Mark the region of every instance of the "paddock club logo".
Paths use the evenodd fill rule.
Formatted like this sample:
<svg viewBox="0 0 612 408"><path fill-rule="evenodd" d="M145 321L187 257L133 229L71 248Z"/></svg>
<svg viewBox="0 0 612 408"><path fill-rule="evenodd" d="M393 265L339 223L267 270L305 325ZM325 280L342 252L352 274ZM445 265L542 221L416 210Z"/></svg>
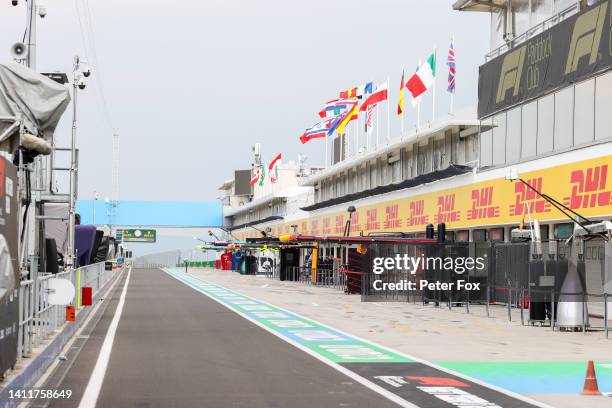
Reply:
<svg viewBox="0 0 612 408"><path fill-rule="evenodd" d="M422 255L415 257L398 254L394 257L379 257L373 258L372 272L376 276L371 285L374 291L407 291L442 290L477 291L481 289L479 282L469 282L465 279L457 279L449 273L448 280L430 279L429 275L435 276L431 272L452 272L460 276L471 270L480 271L486 268L486 260L481 257L474 258L470 257L430 257ZM418 275L420 279L401 279L401 277L408 277L408 275Z"/></svg>
<svg viewBox="0 0 612 408"><path fill-rule="evenodd" d="M599 72L612 67L612 38L610 26L612 22L610 0L607 0L561 22L510 51L502 57L493 60L480 67L478 117L483 118L499 110L531 98L541 96L558 88L589 77L595 72Z"/></svg>
<svg viewBox="0 0 612 408"><path fill-rule="evenodd" d="M582 57L588 56L588 64L591 65L597 62L599 48L602 36L608 3L606 2L581 15L576 21L574 27L567 59L565 71L565 75L575 72L578 68L578 63Z"/></svg>
<svg viewBox="0 0 612 408"><path fill-rule="evenodd" d="M527 46L523 46L509 53L504 59L501 70L499 83L496 100L496 103L500 103L504 101L509 90L511 90L514 97L519 95L521 79L523 70L526 51Z"/></svg>

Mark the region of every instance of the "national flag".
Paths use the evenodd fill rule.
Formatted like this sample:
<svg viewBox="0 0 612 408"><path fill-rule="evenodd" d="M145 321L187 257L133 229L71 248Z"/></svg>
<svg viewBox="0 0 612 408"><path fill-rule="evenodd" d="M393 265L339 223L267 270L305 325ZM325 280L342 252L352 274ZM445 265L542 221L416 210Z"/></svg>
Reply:
<svg viewBox="0 0 612 408"><path fill-rule="evenodd" d="M420 66L418 70L408 81L406 85L407 89L411 92L412 96L416 98L422 94L433 85L436 73L436 54L432 53L424 64Z"/></svg>
<svg viewBox="0 0 612 408"><path fill-rule="evenodd" d="M386 82L381 84L377 87L375 92L371 93L360 107L360 111L366 111L370 105L374 106L383 101L386 101L388 98L388 83Z"/></svg>
<svg viewBox="0 0 612 408"><path fill-rule="evenodd" d="M353 98L357 97L357 93L358 89L357 87L353 87L355 88L348 89L340 92L339 97L340 98L344 99L349 98Z"/></svg>
<svg viewBox="0 0 612 408"><path fill-rule="evenodd" d="M259 180L261 176L261 173L259 165L258 167L254 168L254 169L250 183L250 186L254 186Z"/></svg>
<svg viewBox="0 0 612 408"><path fill-rule="evenodd" d="M278 167L280 164L282 157L282 153L280 153L269 163L268 170L268 175L270 179L271 183L275 183L278 179Z"/></svg>
<svg viewBox="0 0 612 408"><path fill-rule="evenodd" d="M357 104L355 104L350 111L343 115L341 119L338 122L335 130L337 131L338 135L344 134L344 130L347 124L354 120L358 118L358 111Z"/></svg>
<svg viewBox="0 0 612 408"><path fill-rule="evenodd" d="M415 98L411 95L411 104L413 108L417 107L418 104L419 106L420 101L422 97L422 96ZM417 65L415 72L416 72L419 70L419 66Z"/></svg>
<svg viewBox="0 0 612 408"><path fill-rule="evenodd" d="M448 84L447 91L452 94L454 94L456 90L455 78L456 74L456 67L455 52L453 42L451 41L447 58L446 64L449 68L448 80Z"/></svg>
<svg viewBox="0 0 612 408"><path fill-rule="evenodd" d="M373 89L373 82L368 82L368 83L361 85L357 87L351 88L344 91L340 92L339 97L343 99L352 98L357 98L361 99L365 95L372 93Z"/></svg>
<svg viewBox="0 0 612 408"><path fill-rule="evenodd" d="M359 98L372 94L374 87L373 82L369 82L365 84L364 84L359 87L358 86L357 97Z"/></svg>
<svg viewBox="0 0 612 408"><path fill-rule="evenodd" d="M403 114L404 106L404 95L405 91L404 76L404 70L402 70L402 74L399 93L399 98L398 103L397 112L398 116Z"/></svg>
<svg viewBox="0 0 612 408"><path fill-rule="evenodd" d="M319 138L323 138L328 136L328 131L332 125L332 122L334 122L335 118L331 118L318 123L309 128L300 136L300 140L302 144L304 144L313 139Z"/></svg>
<svg viewBox="0 0 612 408"><path fill-rule="evenodd" d="M354 99L336 99L326 103L326 105L319 113L320 118L331 118L336 117L352 108L353 103L354 104L358 102Z"/></svg>

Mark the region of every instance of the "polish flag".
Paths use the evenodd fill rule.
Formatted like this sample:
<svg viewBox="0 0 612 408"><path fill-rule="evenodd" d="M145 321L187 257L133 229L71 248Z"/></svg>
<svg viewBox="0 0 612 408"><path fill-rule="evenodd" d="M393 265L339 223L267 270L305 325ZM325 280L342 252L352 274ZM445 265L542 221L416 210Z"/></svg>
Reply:
<svg viewBox="0 0 612 408"><path fill-rule="evenodd" d="M388 83L386 82L379 85L376 89L364 102L360 107L360 111L366 111L370 105L374 106L379 103L388 100Z"/></svg>

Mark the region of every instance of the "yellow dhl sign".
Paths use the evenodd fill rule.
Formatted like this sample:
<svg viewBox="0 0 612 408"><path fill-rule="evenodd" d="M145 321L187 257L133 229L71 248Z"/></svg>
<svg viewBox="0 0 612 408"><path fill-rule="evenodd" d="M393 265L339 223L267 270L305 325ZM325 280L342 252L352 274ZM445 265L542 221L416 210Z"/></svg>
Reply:
<svg viewBox="0 0 612 408"><path fill-rule="evenodd" d="M357 208L351 219L351 234L386 231L391 232L423 232L427 224L445 223L448 229L457 229L481 226L520 223L530 213L532 218L543 221L567 218L540 196L519 181L511 182L502 177L481 182L468 184L451 189L412 196ZM599 217L612 215L612 155L520 174L521 178L537 190L547 194L586 217ZM272 227L272 235L276 236L293 232L289 224L297 224L299 234L324 235L342 235L348 214L345 210L334 213L311 217L297 222L282 224ZM244 239L251 232L243 231Z"/></svg>

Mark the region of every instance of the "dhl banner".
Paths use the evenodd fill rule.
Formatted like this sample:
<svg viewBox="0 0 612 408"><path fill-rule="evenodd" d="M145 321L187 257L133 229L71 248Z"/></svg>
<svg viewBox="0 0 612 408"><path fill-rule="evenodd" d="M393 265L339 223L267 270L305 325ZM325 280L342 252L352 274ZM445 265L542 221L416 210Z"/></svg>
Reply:
<svg viewBox="0 0 612 408"><path fill-rule="evenodd" d="M481 226L515 224L530 218L541 221L567 219L564 215L536 193L519 181L508 181L504 177L473 183L446 190L411 196L366 206L357 206L351 220L351 234L386 231L391 232L423 232L427 224L446 223L447 229L458 229ZM570 208L587 217L612 216L612 155L594 159L567 164L521 174L521 178L537 190L554 198ZM290 224L297 224L299 234L324 235L342 235L348 213L344 210L334 213L310 217L301 221L272 226L272 236L293 233Z"/></svg>

